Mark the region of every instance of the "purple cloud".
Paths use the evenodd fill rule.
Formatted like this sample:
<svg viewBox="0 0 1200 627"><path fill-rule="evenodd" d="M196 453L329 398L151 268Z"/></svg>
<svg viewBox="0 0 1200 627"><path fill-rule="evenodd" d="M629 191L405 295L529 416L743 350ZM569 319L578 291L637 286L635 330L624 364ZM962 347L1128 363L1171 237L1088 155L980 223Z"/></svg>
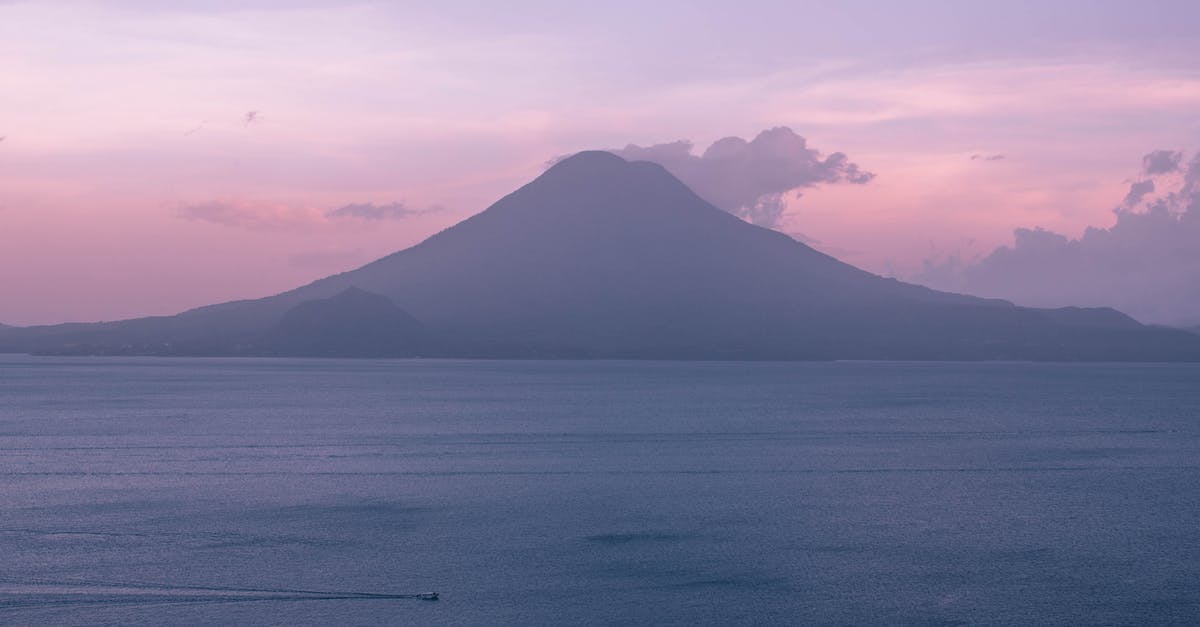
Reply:
<svg viewBox="0 0 1200 627"><path fill-rule="evenodd" d="M630 160L643 160L657 162L679 178L699 195L718 207L761 226L776 228L780 226L785 208L783 195L790 191L820 184L844 182L864 185L876 175L862 170L843 153L835 152L824 158L818 151L809 147L806 139L784 126L762 131L751 142L738 137L727 137L714 142L701 155L692 154L693 144L685 140L645 147L631 145L611 152Z"/></svg>
<svg viewBox="0 0 1200 627"><path fill-rule="evenodd" d="M1121 206L1128 208L1134 208L1149 194L1155 192L1155 185L1152 179L1134 182L1130 185L1130 189Z"/></svg>
<svg viewBox="0 0 1200 627"><path fill-rule="evenodd" d="M708 202L755 224L771 228L780 228L785 208L784 193L825 183L865 184L874 178L875 174L863 170L843 153L836 152L824 157L820 152L809 147L806 139L786 127L776 127L762 132L751 141L736 137L726 137L715 142L699 155L693 153L694 143L684 140L647 146L630 145L609 151L630 161L644 160L659 163Z"/></svg>
<svg viewBox="0 0 1200 627"><path fill-rule="evenodd" d="M420 214L427 213L432 210L412 209L399 202L393 202L388 204L377 205L372 203L352 203L326 212L325 216L331 218L354 218L377 221L401 219Z"/></svg>
<svg viewBox="0 0 1200 627"><path fill-rule="evenodd" d="M1156 196L1160 186L1151 178L1133 183L1121 205L1114 210L1118 222L1110 228L1089 228L1077 239L1039 228L1016 228L1013 246L1002 246L976 262L960 267L932 264L919 279L935 287L964 291L982 296L999 297L1034 306L1112 306L1146 322L1169 324L1200 324L1200 153L1188 163L1182 180L1166 179L1169 188ZM1148 154L1142 161L1147 173L1170 174L1182 169L1183 154L1160 150Z"/></svg>
<svg viewBox="0 0 1200 627"><path fill-rule="evenodd" d="M1182 153L1177 151L1163 150L1156 150L1143 157L1143 173L1149 176L1174 172L1178 170L1183 157Z"/></svg>
<svg viewBox="0 0 1200 627"><path fill-rule="evenodd" d="M177 215L184 219L258 231L283 231L316 228L347 220L361 220L372 221L395 220L439 210L438 206L428 209L411 209L398 202L380 205L369 203L353 203L327 210L275 202L232 200L216 200L183 205L177 209Z"/></svg>

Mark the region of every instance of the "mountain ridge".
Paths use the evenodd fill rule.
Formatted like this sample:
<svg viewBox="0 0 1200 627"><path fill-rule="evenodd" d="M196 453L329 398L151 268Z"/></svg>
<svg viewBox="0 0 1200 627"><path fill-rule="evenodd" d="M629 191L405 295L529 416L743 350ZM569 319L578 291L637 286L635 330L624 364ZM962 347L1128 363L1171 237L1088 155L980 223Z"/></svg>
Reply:
<svg viewBox="0 0 1200 627"><path fill-rule="evenodd" d="M874 275L820 252L781 233L752 225L707 203L658 164L627 161L609 153L588 150L563 160L484 210L414 245L359 267L266 298L215 304L169 316L91 325L66 325L0 334L0 346L44 352L121 350L133 354L270 354L270 331L289 310L306 302L325 300L352 288L384 298L421 325L422 338L391 356L576 357L717 359L1200 359L1200 341L1186 333L1145 327L1116 310L1071 308L1044 310L1017 307L1005 301L941 292Z"/></svg>

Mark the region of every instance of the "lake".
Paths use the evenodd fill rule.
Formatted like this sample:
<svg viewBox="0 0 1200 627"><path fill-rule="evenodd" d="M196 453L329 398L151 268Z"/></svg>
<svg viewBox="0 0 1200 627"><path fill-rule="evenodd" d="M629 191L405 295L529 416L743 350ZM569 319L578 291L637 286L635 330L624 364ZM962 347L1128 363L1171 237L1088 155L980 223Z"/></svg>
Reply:
<svg viewBox="0 0 1200 627"><path fill-rule="evenodd" d="M68 358L0 357L0 624L875 624L1200 623L1200 365L973 363L806 363ZM437 602L403 595L439 591Z"/></svg>

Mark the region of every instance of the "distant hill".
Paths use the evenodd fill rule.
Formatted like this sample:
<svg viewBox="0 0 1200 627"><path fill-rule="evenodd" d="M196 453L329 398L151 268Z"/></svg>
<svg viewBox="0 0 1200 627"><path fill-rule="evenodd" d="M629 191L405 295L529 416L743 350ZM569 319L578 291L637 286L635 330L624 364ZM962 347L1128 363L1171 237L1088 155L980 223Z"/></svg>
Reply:
<svg viewBox="0 0 1200 627"><path fill-rule="evenodd" d="M267 351L280 355L355 357L369 357L415 355L420 350L424 334L423 325L384 296L351 287L330 298L305 301L289 309L271 329L266 338Z"/></svg>
<svg viewBox="0 0 1200 627"><path fill-rule="evenodd" d="M261 355L268 354L385 356L726 359L1032 359L1055 360L1200 360L1200 338L1182 331L1144 326L1112 309L1029 309L1006 302L940 292L866 273L774 231L754 226L708 204L656 163L627 161L606 152L583 152L563 161L484 211L420 243L361 267L272 297L214 305L171 316L106 323L36 327L0 332L0 349L60 353Z"/></svg>

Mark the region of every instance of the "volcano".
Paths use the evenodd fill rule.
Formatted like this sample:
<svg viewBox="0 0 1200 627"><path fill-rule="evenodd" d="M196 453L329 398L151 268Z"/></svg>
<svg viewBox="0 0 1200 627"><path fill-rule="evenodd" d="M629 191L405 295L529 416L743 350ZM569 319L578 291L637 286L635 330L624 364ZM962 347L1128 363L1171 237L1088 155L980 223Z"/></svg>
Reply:
<svg viewBox="0 0 1200 627"><path fill-rule="evenodd" d="M941 292L864 272L775 231L751 225L709 204L656 163L626 161L610 153L590 151L565 159L488 209L413 246L358 268L267 298L209 306L166 317L0 330L0 349L48 353L117 354L391 356L534 358L780 359L883 359L1200 360L1200 337L1178 330L1146 326L1112 309L1031 309L1006 302Z"/></svg>

